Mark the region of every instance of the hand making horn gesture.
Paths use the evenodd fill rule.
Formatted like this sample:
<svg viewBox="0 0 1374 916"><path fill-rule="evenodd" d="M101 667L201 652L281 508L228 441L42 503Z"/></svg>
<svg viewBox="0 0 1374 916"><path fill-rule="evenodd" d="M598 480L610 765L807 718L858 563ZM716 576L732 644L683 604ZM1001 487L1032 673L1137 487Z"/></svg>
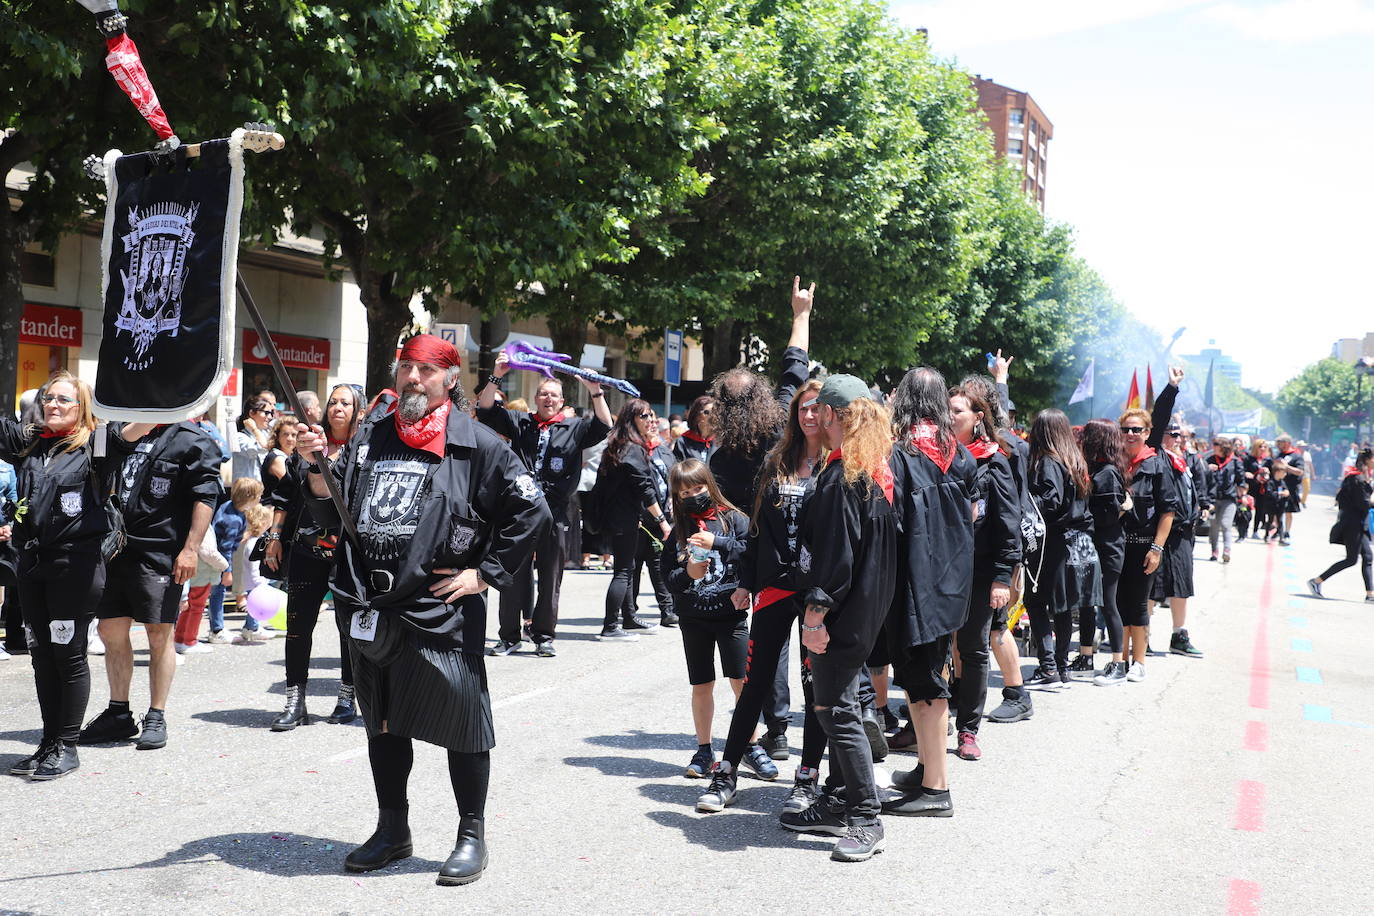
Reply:
<svg viewBox="0 0 1374 916"><path fill-rule="evenodd" d="M1177 387L1181 386L1181 382L1185 375L1184 369L1179 366L1170 366L1168 369L1169 383Z"/></svg>
<svg viewBox="0 0 1374 916"><path fill-rule="evenodd" d="M791 301L791 305L794 317L809 313L814 303L814 295L816 287L814 280L806 290L800 289L800 276L794 276L794 280Z"/></svg>

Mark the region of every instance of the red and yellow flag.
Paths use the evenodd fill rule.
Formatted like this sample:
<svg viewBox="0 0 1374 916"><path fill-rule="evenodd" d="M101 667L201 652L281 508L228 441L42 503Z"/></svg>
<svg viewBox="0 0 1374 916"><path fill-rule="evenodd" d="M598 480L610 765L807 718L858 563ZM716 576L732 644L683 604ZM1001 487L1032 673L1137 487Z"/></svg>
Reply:
<svg viewBox="0 0 1374 916"><path fill-rule="evenodd" d="M1151 368L1147 365L1147 377L1145 397L1144 409L1148 410L1152 410L1154 405L1155 397L1153 386Z"/></svg>
<svg viewBox="0 0 1374 916"><path fill-rule="evenodd" d="M1141 400L1138 382L1138 370L1134 370L1125 406L1127 410L1141 408Z"/></svg>

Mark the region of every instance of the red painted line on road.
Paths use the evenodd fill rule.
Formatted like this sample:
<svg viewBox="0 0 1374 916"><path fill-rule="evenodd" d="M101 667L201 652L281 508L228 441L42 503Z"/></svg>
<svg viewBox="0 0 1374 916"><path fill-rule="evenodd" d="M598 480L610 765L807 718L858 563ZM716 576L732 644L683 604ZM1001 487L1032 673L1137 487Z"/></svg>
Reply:
<svg viewBox="0 0 1374 916"><path fill-rule="evenodd" d="M1249 704L1253 709L1269 709L1269 658L1267 624L1272 598L1273 551L1267 554L1265 572L1259 595L1255 637L1251 667Z"/></svg>
<svg viewBox="0 0 1374 916"><path fill-rule="evenodd" d="M1262 752L1267 750L1268 737L1267 724L1259 721L1248 721L1246 724L1245 735L1243 746L1246 750Z"/></svg>
<svg viewBox="0 0 1374 916"><path fill-rule="evenodd" d="M1240 879L1231 879L1227 911L1228 916L1259 916L1260 887L1257 882Z"/></svg>
<svg viewBox="0 0 1374 916"><path fill-rule="evenodd" d="M1253 780L1240 780L1234 829L1252 832L1263 832L1263 811L1265 791L1264 784Z"/></svg>

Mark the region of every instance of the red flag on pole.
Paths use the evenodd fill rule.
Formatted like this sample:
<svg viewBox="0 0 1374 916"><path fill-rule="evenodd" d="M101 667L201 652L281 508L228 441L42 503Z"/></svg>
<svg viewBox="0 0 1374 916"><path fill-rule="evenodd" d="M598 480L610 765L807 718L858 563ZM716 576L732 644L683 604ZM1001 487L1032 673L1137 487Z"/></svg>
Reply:
<svg viewBox="0 0 1374 916"><path fill-rule="evenodd" d="M1125 410L1141 408L1141 401L1138 380L1138 370L1134 370L1125 406Z"/></svg>
<svg viewBox="0 0 1374 916"><path fill-rule="evenodd" d="M1145 397L1144 409L1148 410L1152 410L1154 405L1155 397L1152 380L1152 375L1151 368L1147 365L1147 377Z"/></svg>

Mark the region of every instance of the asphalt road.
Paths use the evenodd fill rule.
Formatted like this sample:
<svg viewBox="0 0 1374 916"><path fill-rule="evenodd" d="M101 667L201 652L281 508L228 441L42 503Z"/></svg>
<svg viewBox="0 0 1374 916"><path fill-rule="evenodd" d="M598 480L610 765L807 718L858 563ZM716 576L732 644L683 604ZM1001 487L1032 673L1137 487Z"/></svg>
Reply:
<svg viewBox="0 0 1374 916"><path fill-rule="evenodd" d="M1324 601L1305 597L1304 581L1332 560L1330 498L1313 496L1290 548L1239 543L1231 565L1209 564L1201 546L1190 630L1205 659L1151 658L1145 682L1107 689L1082 683L1061 694L1036 695L1036 716L1023 724L983 727L981 762L950 762L956 816L949 820L887 818L888 850L866 864L829 862L829 839L789 834L775 820L797 757L773 785L744 777L738 805L719 815L698 815L692 806L703 784L680 775L694 748L685 671L675 630L612 647L595 641L606 574L568 573L558 659L522 655L488 661L498 738L488 812L491 867L480 882L464 888L436 888L432 877L452 846L456 818L442 750L419 744L410 794L416 855L381 872L356 877L342 872L342 857L373 829L375 808L362 727L316 724L280 735L266 729L284 694L282 639L257 647L221 646L179 668L168 715L171 743L158 752L111 746L82 749L80 771L50 784L0 776L0 912L68 913L385 912L470 908L498 912L605 913L745 911L1068 913L1368 913L1374 880L1364 849L1372 813L1368 762L1374 753L1374 712L1361 635L1369 615L1356 569L1332 579ZM27 660L0 662L0 766L6 768L40 737ZM326 621L317 630L311 709L327 715L338 680L338 639ZM92 716L107 700L103 660L93 658ZM718 751L730 704L723 684L718 692ZM1158 612L1155 648L1167 648L1168 612ZM134 709L147 704L142 667L135 675ZM910 768L915 758L894 754L882 769Z"/></svg>

